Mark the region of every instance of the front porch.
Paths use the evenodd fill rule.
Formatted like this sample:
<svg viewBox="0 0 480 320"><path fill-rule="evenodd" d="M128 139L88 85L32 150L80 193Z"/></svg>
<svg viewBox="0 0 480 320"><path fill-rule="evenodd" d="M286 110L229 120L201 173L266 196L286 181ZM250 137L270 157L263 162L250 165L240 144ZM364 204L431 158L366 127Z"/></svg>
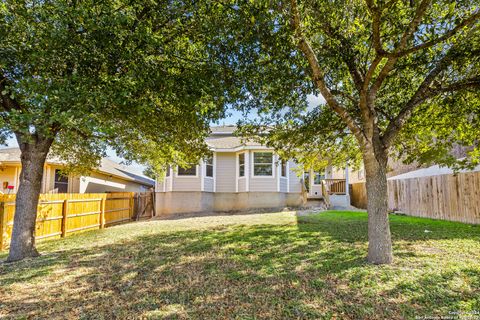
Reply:
<svg viewBox="0 0 480 320"><path fill-rule="evenodd" d="M331 166L325 170L325 173L312 171L311 170L304 173L304 182L306 197L308 202L323 200L328 206L345 207L350 207L349 186L349 168L347 167L343 170L334 170Z"/></svg>

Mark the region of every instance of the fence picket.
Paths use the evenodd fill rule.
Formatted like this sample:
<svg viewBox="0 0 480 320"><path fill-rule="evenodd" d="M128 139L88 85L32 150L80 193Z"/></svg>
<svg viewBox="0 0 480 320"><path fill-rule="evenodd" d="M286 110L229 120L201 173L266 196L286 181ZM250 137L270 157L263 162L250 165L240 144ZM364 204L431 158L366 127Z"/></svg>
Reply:
<svg viewBox="0 0 480 320"><path fill-rule="evenodd" d="M468 223L475 224L480 224L480 172L467 172L454 175L441 175L406 179L388 180L388 202L390 210L399 211L408 215ZM365 183L355 183L351 185L351 202L354 206L365 209L367 205L367 200Z"/></svg>
<svg viewBox="0 0 480 320"><path fill-rule="evenodd" d="M121 193L81 194L40 194L39 203L37 212L36 233L36 239L56 237L64 237L67 235L84 230L96 229L115 224L130 221L134 213L133 208L133 202L134 192L119 192ZM9 243L13 226L13 220L15 209L15 195L0 195L0 250L5 250Z"/></svg>

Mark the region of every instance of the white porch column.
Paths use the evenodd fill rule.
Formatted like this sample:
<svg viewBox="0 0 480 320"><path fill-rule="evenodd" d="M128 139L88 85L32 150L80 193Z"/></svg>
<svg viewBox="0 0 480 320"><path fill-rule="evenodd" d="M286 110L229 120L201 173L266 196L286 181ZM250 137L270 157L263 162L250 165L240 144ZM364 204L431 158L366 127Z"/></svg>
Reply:
<svg viewBox="0 0 480 320"><path fill-rule="evenodd" d="M206 167L205 162L203 159L200 163L199 167L199 171L201 180L201 190L203 193L205 184L204 181L206 171Z"/></svg>
<svg viewBox="0 0 480 320"><path fill-rule="evenodd" d="M346 203L349 205L351 205L351 202L349 192L349 169L348 164L346 164L345 171L345 182L346 184L345 189L345 193Z"/></svg>
<svg viewBox="0 0 480 320"><path fill-rule="evenodd" d="M346 190L346 194L349 195L349 169L348 164L346 164L345 171L345 181L346 185L345 190Z"/></svg>
<svg viewBox="0 0 480 320"><path fill-rule="evenodd" d="M251 151L249 150L245 152L245 163L244 167L245 173L245 188L246 192L249 192L250 182L250 165Z"/></svg>

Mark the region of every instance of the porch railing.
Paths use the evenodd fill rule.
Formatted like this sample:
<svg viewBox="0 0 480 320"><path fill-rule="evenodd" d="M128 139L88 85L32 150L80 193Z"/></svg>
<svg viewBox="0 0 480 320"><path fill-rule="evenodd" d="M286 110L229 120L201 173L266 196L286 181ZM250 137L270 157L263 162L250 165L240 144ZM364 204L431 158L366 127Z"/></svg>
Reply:
<svg viewBox="0 0 480 320"><path fill-rule="evenodd" d="M328 194L345 194L346 192L346 180L344 179L324 179L325 187L326 190Z"/></svg>

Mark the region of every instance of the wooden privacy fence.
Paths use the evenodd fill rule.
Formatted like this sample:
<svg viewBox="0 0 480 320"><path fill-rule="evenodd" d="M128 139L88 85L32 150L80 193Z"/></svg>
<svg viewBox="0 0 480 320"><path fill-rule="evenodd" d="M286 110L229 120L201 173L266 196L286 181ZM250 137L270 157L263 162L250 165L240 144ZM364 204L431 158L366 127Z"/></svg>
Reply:
<svg viewBox="0 0 480 320"><path fill-rule="evenodd" d="M455 175L451 174L406 179L392 180L388 180L388 204L390 209L414 216L476 224L480 224L480 172L468 172ZM366 205L366 195L365 184L362 183L363 187L358 184L353 184L351 190L352 205L363 208L361 199L364 197Z"/></svg>
<svg viewBox="0 0 480 320"><path fill-rule="evenodd" d="M350 189L349 187L351 205L352 205L358 208L365 209L367 208L367 202L366 187L364 182L360 182L362 183L356 183L350 184Z"/></svg>
<svg viewBox="0 0 480 320"><path fill-rule="evenodd" d="M131 220L134 213L134 206L133 202L135 193L131 192L124 193L75 194L41 194L38 205L36 227L35 233L36 239L40 239L52 237L64 237L72 233L90 229L97 229ZM9 245L13 226L13 220L15 209L15 195L0 195L0 250L5 249Z"/></svg>

